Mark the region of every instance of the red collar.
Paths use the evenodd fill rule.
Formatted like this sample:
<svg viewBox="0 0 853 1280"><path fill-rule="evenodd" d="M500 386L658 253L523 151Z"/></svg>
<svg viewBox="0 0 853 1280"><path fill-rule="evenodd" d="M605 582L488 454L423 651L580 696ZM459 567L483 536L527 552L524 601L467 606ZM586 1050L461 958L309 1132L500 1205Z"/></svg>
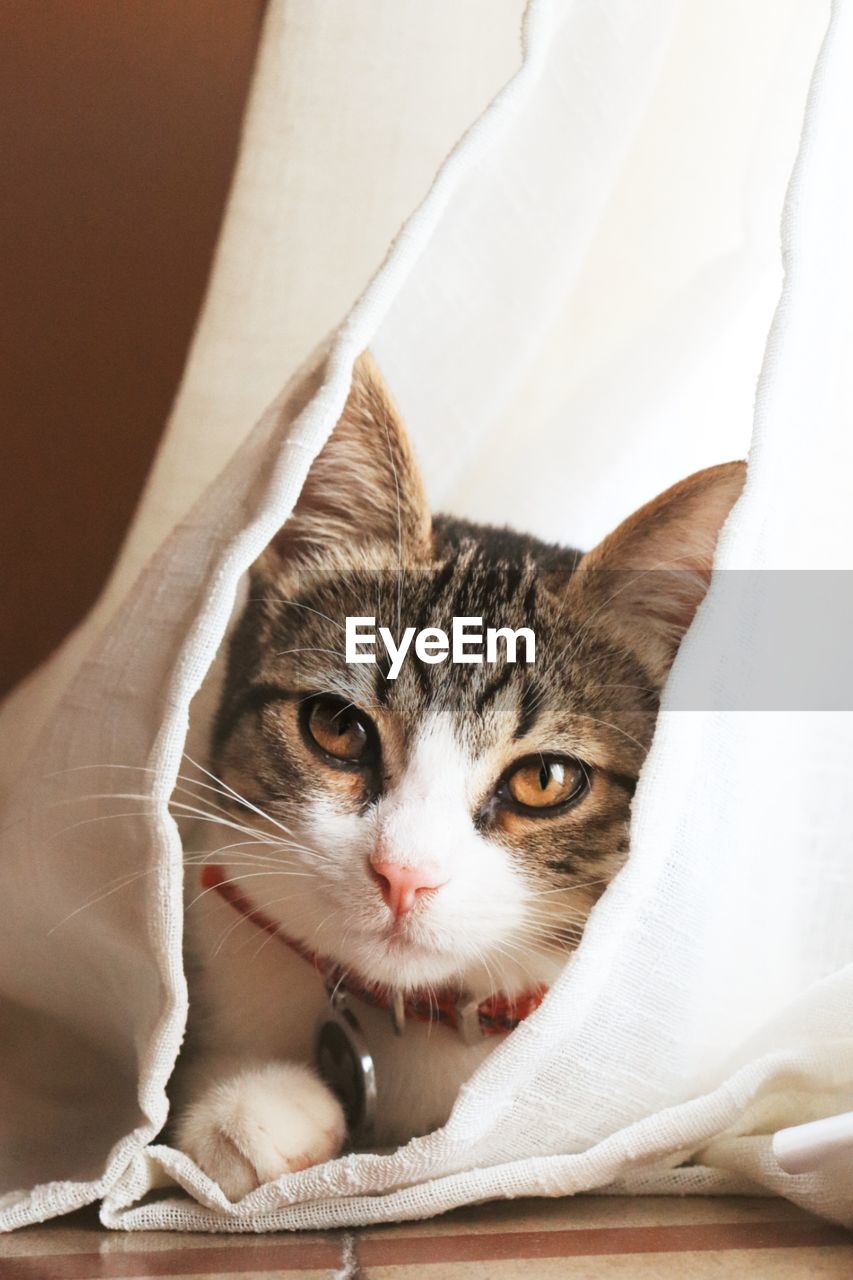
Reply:
<svg viewBox="0 0 853 1280"><path fill-rule="evenodd" d="M300 942L284 933L273 919L254 906L226 876L221 867L206 863L201 872L202 887L215 891L236 910L259 928L274 936L314 967L324 978L329 986L344 985L349 994L373 1007L393 1011L395 1018L442 1024L462 1033L471 1040L509 1032L540 1005L548 988L542 984L516 996L498 994L477 1003L457 988L436 992L413 992L402 999L382 984L355 981L351 974L332 960L320 956Z"/></svg>

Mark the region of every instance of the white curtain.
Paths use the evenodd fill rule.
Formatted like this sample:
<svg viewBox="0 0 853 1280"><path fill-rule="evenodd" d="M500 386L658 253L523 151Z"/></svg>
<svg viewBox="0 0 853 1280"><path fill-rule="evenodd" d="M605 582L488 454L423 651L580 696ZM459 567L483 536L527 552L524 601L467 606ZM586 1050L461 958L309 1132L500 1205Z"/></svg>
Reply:
<svg viewBox="0 0 853 1280"><path fill-rule="evenodd" d="M694 664L749 674L761 664L759 600L719 644L717 583L680 652L636 800L631 860L595 911L579 953L541 1008L505 1041L464 1089L446 1128L389 1156L358 1155L281 1179L234 1206L183 1155L150 1144L166 1117L165 1093L187 1012L181 961L181 848L166 806L180 765L191 704L220 645L242 574L290 512L309 464L341 411L355 354L370 344L408 419L437 505L587 546L642 500L695 467L751 451L748 487L722 538L717 568L851 568L853 528L850 506L853 169L853 4L838 0L820 57L827 7L804 0L688 4L673 0L531 0L517 51L518 3L347 5L271 3L242 152L210 290L172 422L127 547L100 608L48 666L10 699L3 711L4 852L0 862L2 1038L0 1042L0 1222L15 1227L99 1199L108 1225L256 1230L420 1217L484 1197L605 1189L707 1191L765 1187L840 1221L853 1222L853 1172L785 1176L770 1154L770 1134L782 1125L853 1107L853 867L849 852L853 731L849 713L680 711ZM320 392L303 408L291 385L248 433L265 402L343 315ZM100 793L145 792L144 812L105 821ZM808 110L785 211L783 296L777 228L812 73ZM414 211L357 304L349 306L410 208ZM146 1192L169 1178L190 1194L145 1202ZM803 785L792 789L779 744L795 751Z"/></svg>

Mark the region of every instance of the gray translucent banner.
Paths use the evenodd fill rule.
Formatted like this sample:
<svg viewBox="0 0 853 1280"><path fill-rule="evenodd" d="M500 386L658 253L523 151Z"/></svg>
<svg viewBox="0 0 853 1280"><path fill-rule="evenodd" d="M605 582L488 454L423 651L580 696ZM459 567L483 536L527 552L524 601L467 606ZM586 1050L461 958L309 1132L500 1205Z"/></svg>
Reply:
<svg viewBox="0 0 853 1280"><path fill-rule="evenodd" d="M652 683L658 686L690 621L695 620L678 654L665 696L668 709L702 711L853 711L853 571L728 571L715 573L710 590L706 578L684 569L622 571L555 568L533 574L534 590L530 590L530 568L505 563L480 574L454 575L443 569L339 573L319 571L301 575L290 598L296 609L286 610L293 644L308 631L307 643L343 653L347 615L369 616L399 639L407 627L414 630L404 662L417 664L416 632L440 628L452 635L454 617L479 618L484 632L483 659L486 663L485 629L532 627L535 632L535 661L527 665L532 680L555 662L580 669L611 649L629 651L641 668L658 673ZM616 711L637 705L615 687L606 704ZM502 640L491 658L496 666L507 660ZM519 640L517 661L524 661L526 646ZM377 637L377 660L387 657ZM426 666L439 677L434 657Z"/></svg>

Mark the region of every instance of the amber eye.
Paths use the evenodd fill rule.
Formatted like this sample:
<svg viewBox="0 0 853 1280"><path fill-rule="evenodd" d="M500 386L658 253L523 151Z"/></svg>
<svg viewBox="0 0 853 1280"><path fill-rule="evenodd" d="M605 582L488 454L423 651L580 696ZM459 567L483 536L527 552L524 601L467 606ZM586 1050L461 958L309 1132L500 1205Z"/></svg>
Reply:
<svg viewBox="0 0 853 1280"><path fill-rule="evenodd" d="M588 773L578 761L566 756L538 755L529 757L517 763L504 778L503 785L508 796L518 807L531 810L544 810L556 808L579 798L586 791L588 784Z"/></svg>
<svg viewBox="0 0 853 1280"><path fill-rule="evenodd" d="M335 760L353 766L363 767L375 761L378 745L378 736L372 720L359 708L341 698L331 695L318 695L304 704L303 719L303 728L310 743Z"/></svg>

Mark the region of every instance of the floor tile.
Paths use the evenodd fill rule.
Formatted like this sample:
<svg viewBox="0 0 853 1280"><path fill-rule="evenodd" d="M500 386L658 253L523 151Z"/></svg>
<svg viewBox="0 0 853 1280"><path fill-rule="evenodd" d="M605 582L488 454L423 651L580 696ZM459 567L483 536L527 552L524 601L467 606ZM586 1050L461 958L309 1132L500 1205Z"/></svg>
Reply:
<svg viewBox="0 0 853 1280"><path fill-rule="evenodd" d="M846 1280L853 1276L853 1235L818 1220L785 1201L769 1198L581 1197L498 1202L461 1209L432 1220L372 1227L348 1235L344 1232L253 1235L105 1231L93 1211L0 1237L0 1280L214 1280L269 1280L326 1280L335 1275L351 1280L520 1280L658 1280L748 1277L752 1280Z"/></svg>
<svg viewBox="0 0 853 1280"><path fill-rule="evenodd" d="M358 1280L849 1280L853 1272L853 1249L843 1246L835 1247L766 1251L736 1250L719 1253L668 1253L543 1260L536 1263L535 1272L528 1263L510 1259L504 1261L457 1264L435 1263L427 1265L364 1267L358 1274Z"/></svg>

